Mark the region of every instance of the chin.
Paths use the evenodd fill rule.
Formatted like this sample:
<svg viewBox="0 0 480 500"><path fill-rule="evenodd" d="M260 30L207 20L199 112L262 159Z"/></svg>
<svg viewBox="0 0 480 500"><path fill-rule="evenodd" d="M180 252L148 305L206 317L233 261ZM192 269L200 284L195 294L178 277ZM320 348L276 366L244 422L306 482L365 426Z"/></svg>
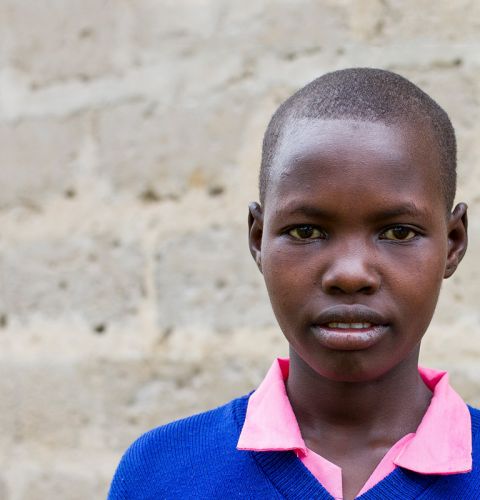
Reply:
<svg viewBox="0 0 480 500"><path fill-rule="evenodd" d="M328 363L324 363L320 366L314 367L310 365L319 375L331 381L349 383L364 383L373 382L381 378L395 368L396 364L388 365L375 363L371 360L365 359L365 355L357 356L352 351L343 353L336 353L335 360L330 359Z"/></svg>

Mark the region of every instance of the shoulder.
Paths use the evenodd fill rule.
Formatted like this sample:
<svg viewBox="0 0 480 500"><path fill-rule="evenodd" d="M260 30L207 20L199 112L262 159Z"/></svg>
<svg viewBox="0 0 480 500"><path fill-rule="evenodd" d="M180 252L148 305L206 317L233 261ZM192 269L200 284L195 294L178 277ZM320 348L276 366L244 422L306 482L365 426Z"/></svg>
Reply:
<svg viewBox="0 0 480 500"><path fill-rule="evenodd" d="M136 491L136 498L150 498L149 494L142 497L141 491L145 488L155 487L156 491L170 490L202 473L208 473L214 463L218 464L227 463L235 457L236 446L244 419L249 396L244 396L215 409L185 418L151 430L139 437L127 450L123 456L118 467L111 486L109 499L131 498L127 491Z"/></svg>
<svg viewBox="0 0 480 500"><path fill-rule="evenodd" d="M166 424L149 431L141 436L131 445L126 454L133 452L136 456L139 452L148 453L153 449L157 450L160 443L163 450L169 450L183 446L188 446L194 449L210 446L213 441L238 438L245 415L248 400L248 396L243 396L217 408Z"/></svg>
<svg viewBox="0 0 480 500"><path fill-rule="evenodd" d="M473 465L472 476L476 477L476 484L478 489L480 486L480 409L475 408L468 406L469 411L470 411L472 427L472 453Z"/></svg>
<svg viewBox="0 0 480 500"><path fill-rule="evenodd" d="M438 476L426 493L422 498L443 499L447 500L459 498L478 498L478 492L480 488L480 410L468 406L471 417L472 441L472 454L473 462L471 471L464 473Z"/></svg>
<svg viewBox="0 0 480 500"><path fill-rule="evenodd" d="M471 406L468 406L471 418L472 430L472 437L473 447L480 449L480 409L475 408Z"/></svg>
<svg viewBox="0 0 480 500"><path fill-rule="evenodd" d="M480 424L480 409L475 408L469 405L467 405L472 418L472 422L478 423L479 426Z"/></svg>

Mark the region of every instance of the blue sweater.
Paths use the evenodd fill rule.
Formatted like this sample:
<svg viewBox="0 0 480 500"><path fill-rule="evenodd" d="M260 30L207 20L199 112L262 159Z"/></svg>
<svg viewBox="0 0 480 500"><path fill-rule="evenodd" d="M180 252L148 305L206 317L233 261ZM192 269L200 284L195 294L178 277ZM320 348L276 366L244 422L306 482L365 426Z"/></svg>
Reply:
<svg viewBox="0 0 480 500"><path fill-rule="evenodd" d="M331 496L305 467L293 452L257 452L236 450L236 446L245 417L248 400L246 396L232 401L225 406L160 427L145 434L132 444L121 460L111 486L108 500L215 499L317 499L334 500ZM423 475L399 468L395 470L371 489L358 498L363 500L410 499L422 499L469 500L480 499L480 410L470 408L472 420L473 448L473 470L469 473L445 476L435 475Z"/></svg>

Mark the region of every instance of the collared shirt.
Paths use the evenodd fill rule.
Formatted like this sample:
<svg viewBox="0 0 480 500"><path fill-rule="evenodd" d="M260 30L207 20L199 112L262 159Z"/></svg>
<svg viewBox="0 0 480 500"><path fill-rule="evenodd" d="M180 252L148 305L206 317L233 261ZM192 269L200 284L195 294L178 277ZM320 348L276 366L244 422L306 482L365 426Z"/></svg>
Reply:
<svg viewBox="0 0 480 500"><path fill-rule="evenodd" d="M419 367L419 372L424 382L433 394L430 404L416 432L405 435L388 451L358 494L361 495L374 486L398 466L422 474L453 474L470 472L472 467L471 421L469 411L465 403L449 384L447 373ZM245 421L237 445L237 449L267 452L293 450L306 467L335 499L343 499L341 468L307 448L300 431L297 421L286 392L285 383L288 376L289 366L289 359L277 359L256 391L250 396Z"/></svg>

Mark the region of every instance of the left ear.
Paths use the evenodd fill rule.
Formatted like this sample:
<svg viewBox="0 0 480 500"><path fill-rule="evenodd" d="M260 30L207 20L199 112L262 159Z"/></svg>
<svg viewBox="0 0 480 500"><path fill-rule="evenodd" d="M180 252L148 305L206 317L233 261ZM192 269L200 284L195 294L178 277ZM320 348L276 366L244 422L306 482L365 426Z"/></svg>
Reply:
<svg viewBox="0 0 480 500"><path fill-rule="evenodd" d="M455 271L458 265L462 259L466 251L468 243L467 226L468 226L467 213L467 205L464 203L458 203L451 214L448 223L448 251L446 264L444 278L449 278Z"/></svg>

